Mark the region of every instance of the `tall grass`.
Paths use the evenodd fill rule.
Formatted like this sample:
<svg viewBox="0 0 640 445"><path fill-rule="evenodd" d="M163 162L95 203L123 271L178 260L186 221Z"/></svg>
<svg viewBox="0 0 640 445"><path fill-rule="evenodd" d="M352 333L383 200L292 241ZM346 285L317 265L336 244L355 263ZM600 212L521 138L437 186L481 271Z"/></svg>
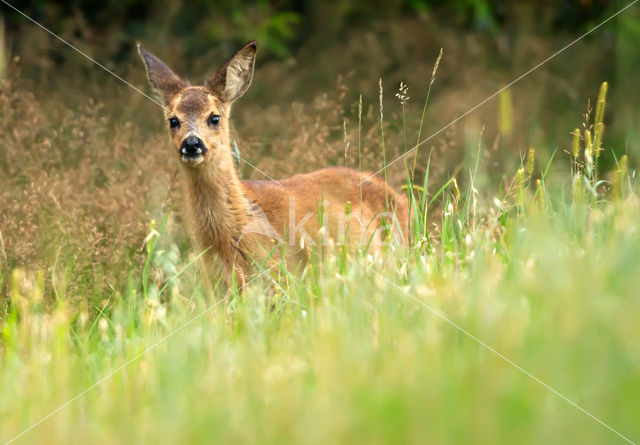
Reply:
<svg viewBox="0 0 640 445"><path fill-rule="evenodd" d="M218 290L215 297L204 291L195 253L188 257L170 233L184 230L168 208L156 219L167 222L140 230L138 239L124 244L142 258L117 266L131 271L125 280L111 281L95 268L94 298L79 298L71 291L78 272L73 266L65 276L55 264L14 265L0 278L7 297L1 321L0 374L0 439L7 442L96 382L102 382L15 441L58 443L114 442L261 442L265 443L402 442L614 442L621 438L485 348L452 324L457 324L630 439L640 440L637 412L640 408L640 356L637 349L640 276L639 185L625 155L620 158L609 182L602 179L587 156L599 151L604 121L596 112L598 143L573 135L567 172L550 177L551 164L563 165L561 157L539 165L531 149L519 169L498 183L476 191L481 169L457 172L429 193L428 172L420 188L409 182L407 189L412 203L412 242L408 248L390 245L378 256L328 243L304 269L293 275L284 268L249 283L245 298ZM578 135L592 131L588 122Z"/></svg>

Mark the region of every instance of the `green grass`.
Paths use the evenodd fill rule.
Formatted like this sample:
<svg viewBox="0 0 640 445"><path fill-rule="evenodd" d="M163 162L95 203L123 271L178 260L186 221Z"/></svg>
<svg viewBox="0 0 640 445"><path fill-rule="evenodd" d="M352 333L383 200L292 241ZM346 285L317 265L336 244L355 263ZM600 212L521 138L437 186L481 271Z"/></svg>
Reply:
<svg viewBox="0 0 640 445"><path fill-rule="evenodd" d="M67 298L68 280L52 266L38 270L14 269L0 280L9 293L8 311L0 326L0 441L9 441L45 417L55 413L17 439L15 443L192 443L196 442L327 443L497 443L621 443L622 438L531 377L543 382L632 441L640 441L640 353L638 348L640 303L640 190L624 156L609 183L598 178L597 168L575 156L563 175L548 176L551 163L536 171L532 152L512 178L478 192L451 179L429 193L426 180L415 192L411 248L389 247L378 257L329 245L300 273L293 275L283 269L273 277L261 274L250 282L244 296L219 289L211 296L200 285L197 253L184 257L167 232L176 229L173 213L166 215L146 244L148 259L126 284L114 286L105 278L87 301ZM578 152L595 149L578 141ZM461 173L467 184L480 182Z"/></svg>
<svg viewBox="0 0 640 445"><path fill-rule="evenodd" d="M487 221L472 232L470 219L459 225L457 213L444 216L442 246L425 252L390 249L378 260L344 254L332 255L300 276L283 276L276 287L260 277L250 284L245 298L211 300L198 291L196 273L173 280L160 296L164 278L149 283L148 298L141 296L141 282L121 291L104 289L109 309L94 320L65 301L63 288L53 310L42 309L44 275L15 270L11 279L12 310L2 328L0 431L6 441L120 366L126 366L23 436L23 442L191 442L195 441L300 442L532 442L564 440L575 442L616 442L621 439L429 310L433 308L632 440L639 440L640 368L638 313L640 309L640 232L640 199L632 192L619 200L590 205L560 202L541 210L533 200L525 211L503 214L502 237ZM184 261L167 245L152 257L156 277L169 276Z"/></svg>

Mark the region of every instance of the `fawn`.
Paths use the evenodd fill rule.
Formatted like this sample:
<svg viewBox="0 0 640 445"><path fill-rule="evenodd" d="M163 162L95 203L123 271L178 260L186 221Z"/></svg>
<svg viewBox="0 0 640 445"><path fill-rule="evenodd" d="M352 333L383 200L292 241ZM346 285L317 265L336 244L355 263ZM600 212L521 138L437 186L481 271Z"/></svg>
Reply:
<svg viewBox="0 0 640 445"><path fill-rule="evenodd" d="M189 196L197 238L203 248L209 248L208 253L221 259L229 281L235 275L240 286L244 286L253 260L281 257L276 251L290 245L283 253L288 265L298 264L309 256L306 247L316 243L309 233L326 239L327 235L338 238L339 243L349 236L358 237L366 244L376 249L392 236L402 243L406 242L408 213L406 196L398 194L382 180L347 168L328 168L278 181L254 180L241 180L234 164L230 141L230 114L232 103L247 91L253 76L257 47L252 41L235 53L201 86L191 86L189 82L179 77L165 64L138 44L138 50L145 64L149 82L162 98L171 140L187 177Z"/></svg>

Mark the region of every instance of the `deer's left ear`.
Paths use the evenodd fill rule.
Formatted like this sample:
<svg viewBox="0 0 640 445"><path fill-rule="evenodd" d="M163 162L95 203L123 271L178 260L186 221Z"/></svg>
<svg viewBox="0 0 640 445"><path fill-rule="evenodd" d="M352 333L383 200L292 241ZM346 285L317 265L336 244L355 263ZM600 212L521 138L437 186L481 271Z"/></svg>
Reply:
<svg viewBox="0 0 640 445"><path fill-rule="evenodd" d="M237 52L222 65L213 76L206 80L205 85L211 91L222 100L226 102L231 102L242 96L247 90L251 83L254 71L257 48L256 42L254 41L246 45Z"/></svg>

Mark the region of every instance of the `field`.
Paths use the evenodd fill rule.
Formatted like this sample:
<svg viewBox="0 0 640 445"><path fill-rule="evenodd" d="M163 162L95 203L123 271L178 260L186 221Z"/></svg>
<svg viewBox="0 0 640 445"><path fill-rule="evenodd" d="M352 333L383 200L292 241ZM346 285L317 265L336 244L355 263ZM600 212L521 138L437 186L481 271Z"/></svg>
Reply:
<svg viewBox="0 0 640 445"><path fill-rule="evenodd" d="M391 244L376 256L362 248L329 244L313 251L310 262L295 274L280 266L274 273L257 271L242 294L219 282L213 292L204 285L201 252L194 241L177 160L171 155L159 108L106 73L65 62L57 73L44 63L37 68L4 45L0 65L0 141L0 440L4 443L530 443L640 443L640 186L637 175L640 120L626 68L584 79L576 72L575 98L553 100L560 75L548 75L545 88L506 89L494 99L484 117L455 125L380 173L412 200L412 235L408 248ZM451 43L440 60L436 46L420 67L391 72L388 83L370 60L367 74L345 74L332 86L308 92L303 80L275 84L290 70L302 77L312 69L273 59L257 69L253 94L236 104L236 132L242 158L276 178L332 164L377 171L438 130L460 113L453 91L437 82L456 77L446 52L464 52ZM488 83L469 87L469 108L499 89ZM142 64L133 58L125 65L134 85L145 90ZM572 60L604 60L596 38ZM406 93L394 79L408 72L417 79ZM260 173L244 163L243 176L263 179ZM295 102L285 98L304 91L310 96ZM328 50L317 57L329 61L334 53ZM270 95L283 101L268 104Z"/></svg>

